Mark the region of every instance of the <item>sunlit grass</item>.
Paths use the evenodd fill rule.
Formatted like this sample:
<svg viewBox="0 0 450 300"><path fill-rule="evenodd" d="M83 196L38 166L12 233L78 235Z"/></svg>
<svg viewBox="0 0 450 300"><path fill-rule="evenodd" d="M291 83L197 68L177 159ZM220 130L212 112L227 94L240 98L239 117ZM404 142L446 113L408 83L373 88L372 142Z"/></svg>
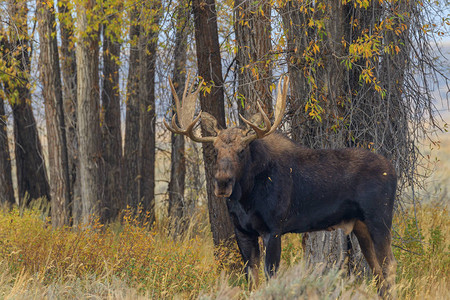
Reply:
<svg viewBox="0 0 450 300"><path fill-rule="evenodd" d="M181 295L185 297L194 297L202 290L210 288L215 281L216 267L213 256L212 245L200 235L178 242L174 241L159 227L150 230L130 214L124 216L122 224L103 226L98 223L74 230L66 228L52 230L45 220L41 219L39 211L26 210L21 217L16 208L11 212L1 212L0 217L0 260L7 271L3 276L15 278L14 286L26 284L19 281L30 276L43 285L58 284L63 285L76 279L83 280L87 278L103 281L118 280L148 295L160 297L174 295Z"/></svg>
<svg viewBox="0 0 450 300"><path fill-rule="evenodd" d="M398 271L397 269L399 295L406 299L450 299L450 284L449 280L450 268L450 222L449 213L446 205L433 203L417 207L417 222L412 209L404 216L395 218L395 222L394 226L400 235L400 238L395 241L394 254L398 262Z"/></svg>
<svg viewBox="0 0 450 300"><path fill-rule="evenodd" d="M324 272L319 266L310 270L302 265L301 235L288 235L283 238L282 268L276 279L267 282L263 280L255 291L250 291L239 266L241 257L235 251L232 257L227 257L219 251L215 253L223 260L219 264L215 258L212 240L208 227L206 213L202 212L193 221L187 235L181 239L173 240L162 222L149 229L149 225L129 212L118 222L105 226L95 222L89 226L75 229L65 228L53 230L38 210L13 211L0 210L0 299L38 299L47 298L66 299L95 297L101 299L176 298L257 298L276 298L284 294L287 298L300 299L316 298L321 299L365 299L377 297L371 282L349 278L341 271ZM398 264L396 291L399 299L445 299L450 297L448 276L450 272L450 220L445 205L433 203L417 207L417 223L412 210L396 216L394 226L397 236L394 249Z"/></svg>

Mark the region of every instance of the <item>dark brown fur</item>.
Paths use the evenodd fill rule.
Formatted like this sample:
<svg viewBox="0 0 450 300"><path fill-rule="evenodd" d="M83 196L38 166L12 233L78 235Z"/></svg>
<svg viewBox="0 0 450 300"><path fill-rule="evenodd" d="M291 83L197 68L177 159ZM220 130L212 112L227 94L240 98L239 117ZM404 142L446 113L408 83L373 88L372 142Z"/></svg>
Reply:
<svg viewBox="0 0 450 300"><path fill-rule="evenodd" d="M354 232L360 242L363 253L377 278L380 294L387 296L387 290L393 282L395 275L395 261L391 249L391 230L394 200L396 192L396 173L390 162L382 156L360 148L352 148L336 150L314 150L299 146L285 136L275 133L261 139L254 140L247 145L243 140L248 132L237 127L220 131L214 145L216 151L215 194L226 198L229 211L234 223L237 241L249 274L257 281L255 269L258 265L260 253L257 237L262 236L266 250L265 269L267 276L273 275L278 268L281 251L281 235L291 232L301 233L305 232L343 228L346 233Z"/></svg>

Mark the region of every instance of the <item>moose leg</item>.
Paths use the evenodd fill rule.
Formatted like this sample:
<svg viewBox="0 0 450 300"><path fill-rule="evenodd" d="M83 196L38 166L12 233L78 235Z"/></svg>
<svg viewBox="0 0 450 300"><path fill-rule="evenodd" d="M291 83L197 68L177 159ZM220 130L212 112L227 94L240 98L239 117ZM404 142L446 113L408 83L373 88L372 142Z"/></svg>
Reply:
<svg viewBox="0 0 450 300"><path fill-rule="evenodd" d="M375 250L373 241L365 223L360 221L356 221L353 231L357 238L361 248L363 254L372 270L373 273L376 278L377 282L383 279L383 274L382 269L378 261Z"/></svg>
<svg viewBox="0 0 450 300"><path fill-rule="evenodd" d="M258 235L250 235L242 231L237 228L235 228L236 239L245 265L245 271L250 288L251 289L258 286L258 269L260 261L260 252L258 240Z"/></svg>
<svg viewBox="0 0 450 300"><path fill-rule="evenodd" d="M379 294L384 299L391 298L389 291L391 287L391 282L395 277L395 262L390 245L390 234L385 225L377 224L380 226L366 226L366 224L360 221L356 221L354 229L354 232L357 237L364 255L369 264L372 269L374 276L376 276L376 281Z"/></svg>
<svg viewBox="0 0 450 300"><path fill-rule="evenodd" d="M380 294L385 298L391 298L389 293L392 287L395 282L395 278L396 268L397 264L392 252L391 243L391 234L387 228L384 230L380 230L375 234L373 234L373 239L375 251L379 265L381 266L384 278L384 280L381 284L381 289ZM385 229L385 226L380 227Z"/></svg>
<svg viewBox="0 0 450 300"><path fill-rule="evenodd" d="M266 250L265 259L265 273L267 278L274 276L279 266L281 254L281 234L268 234L263 237L265 249Z"/></svg>

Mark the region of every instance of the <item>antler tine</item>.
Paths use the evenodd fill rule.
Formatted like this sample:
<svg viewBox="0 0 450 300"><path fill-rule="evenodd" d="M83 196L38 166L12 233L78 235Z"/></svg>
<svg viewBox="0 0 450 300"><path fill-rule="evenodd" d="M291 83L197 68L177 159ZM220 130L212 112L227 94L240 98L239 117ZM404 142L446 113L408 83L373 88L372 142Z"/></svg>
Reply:
<svg viewBox="0 0 450 300"><path fill-rule="evenodd" d="M247 137L245 141L250 142L258 138L262 138L274 132L278 127L281 123L284 113L286 106L286 99L289 81L289 77L285 76L280 78L278 84L277 101L275 111L275 120L272 126L266 113L263 110L259 102L257 104L260 112L263 118L264 124L264 128L260 128L255 124L247 120L241 115L239 114L240 118L255 131L256 134ZM283 88L281 88L281 83L284 78Z"/></svg>
<svg viewBox="0 0 450 300"><path fill-rule="evenodd" d="M272 126L271 125L270 121L267 115L262 108L259 102L257 102L258 109L261 114L263 118L264 124L264 128L260 128L258 125L260 124L255 124L251 122L246 119L240 114L239 115L242 120L254 130L258 138L262 138L263 137L270 131Z"/></svg>
<svg viewBox="0 0 450 300"><path fill-rule="evenodd" d="M181 111L180 102L177 94L170 76L168 76L169 83L172 93L173 96L175 101L176 107L177 112L179 113ZM175 113L174 116L172 117L175 117Z"/></svg>
<svg viewBox="0 0 450 300"><path fill-rule="evenodd" d="M193 84L189 88L190 76L190 71L189 73L186 82L183 94L181 105L178 97L170 77L169 78L169 82L175 101L177 112L172 116L171 127L164 118L163 121L164 125L173 133L182 134L187 136L196 142L212 142L217 138L213 137L198 137L194 135L193 130L195 126L198 122L201 116L201 111L198 115L193 121L192 119L195 112L195 105L197 98L202 86L204 81L202 80L199 84L196 90L192 94ZM176 118L180 122L181 128L176 124Z"/></svg>
<svg viewBox="0 0 450 300"><path fill-rule="evenodd" d="M285 76L281 76L279 81L278 84L277 98L275 110L275 119L271 130L266 134L268 135L275 131L281 123L286 107L286 100L289 83L289 77ZM281 83L284 78L283 86L281 90Z"/></svg>
<svg viewBox="0 0 450 300"><path fill-rule="evenodd" d="M265 129L264 131L269 132L271 129L272 125L269 118L265 112L264 111L260 103L260 101L258 101L257 104L259 111L261 114L263 118Z"/></svg>
<svg viewBox="0 0 450 300"><path fill-rule="evenodd" d="M189 71L187 75L187 78L185 82L185 85L182 98L182 106L186 105L185 104L185 99L187 95L188 88L189 88L191 73L191 71Z"/></svg>
<svg viewBox="0 0 450 300"><path fill-rule="evenodd" d="M183 134L183 130L178 127L175 121L175 114L172 118L172 127L166 122L165 118L163 118L163 122L167 129L174 133L181 134Z"/></svg>
<svg viewBox="0 0 450 300"><path fill-rule="evenodd" d="M212 136L206 137L198 137L194 135L193 130L193 129L195 125L199 120L202 114L202 111L200 111L200 112L196 118L194 120L188 127L186 130L186 132L189 138L191 138L193 141L203 143L210 142L214 142L216 139L217 138Z"/></svg>

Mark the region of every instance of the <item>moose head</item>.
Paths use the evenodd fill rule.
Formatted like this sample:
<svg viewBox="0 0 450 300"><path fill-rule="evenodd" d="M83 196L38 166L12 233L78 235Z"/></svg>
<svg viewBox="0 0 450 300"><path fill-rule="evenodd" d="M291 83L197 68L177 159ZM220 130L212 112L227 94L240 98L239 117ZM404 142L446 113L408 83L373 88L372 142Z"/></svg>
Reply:
<svg viewBox="0 0 450 300"><path fill-rule="evenodd" d="M175 101L177 113L172 117L171 126L164 120L165 126L172 132L185 135L196 142L203 143L213 143L216 154L214 176L215 195L219 197L228 197L232 194L235 183L242 175L245 160L248 160L250 153L248 145L254 140L263 138L273 133L281 123L286 106L286 97L290 78L286 77L282 86L283 77L279 79L277 99L275 109L274 123L272 124L259 103L257 105L259 112L254 115L248 120L239 114L240 118L249 126L245 129L234 127L223 129L219 128L217 120L211 115L201 111L194 119L196 101L203 83L202 80L196 90L192 92L193 88L192 84L188 90L190 79L190 75L188 74L183 94L181 104L170 77L169 82ZM193 131L200 117L212 135L210 136L200 137L195 135ZM180 126L176 123L177 118Z"/></svg>

